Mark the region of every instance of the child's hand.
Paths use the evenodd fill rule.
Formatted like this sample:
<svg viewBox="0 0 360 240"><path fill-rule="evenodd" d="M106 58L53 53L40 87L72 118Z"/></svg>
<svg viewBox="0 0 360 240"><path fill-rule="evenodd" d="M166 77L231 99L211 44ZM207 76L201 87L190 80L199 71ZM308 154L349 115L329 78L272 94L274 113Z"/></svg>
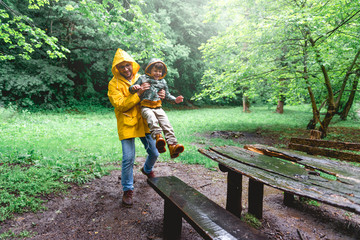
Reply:
<svg viewBox="0 0 360 240"><path fill-rule="evenodd" d="M137 92L138 96L141 96L146 90L150 89L150 83L148 82L144 82L146 83L142 83L140 86L138 85L139 87Z"/></svg>
<svg viewBox="0 0 360 240"><path fill-rule="evenodd" d="M163 90L162 88L158 93L159 98L161 99L165 99L165 94L166 96L165 92L164 88Z"/></svg>
<svg viewBox="0 0 360 240"><path fill-rule="evenodd" d="M136 84L137 85L133 85L132 89L135 90L139 90L140 89L140 85Z"/></svg>
<svg viewBox="0 0 360 240"><path fill-rule="evenodd" d="M181 95L179 96L175 99L175 103L178 103L176 104L183 102L184 97Z"/></svg>

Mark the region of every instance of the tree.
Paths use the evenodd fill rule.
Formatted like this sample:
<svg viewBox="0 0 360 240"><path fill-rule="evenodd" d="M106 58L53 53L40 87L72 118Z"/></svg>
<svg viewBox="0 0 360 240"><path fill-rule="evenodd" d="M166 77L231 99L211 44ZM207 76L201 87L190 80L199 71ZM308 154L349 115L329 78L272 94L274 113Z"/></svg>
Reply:
<svg viewBox="0 0 360 240"><path fill-rule="evenodd" d="M155 54L162 54L161 45L164 41L164 36L159 30L159 26L150 15L143 14L140 7L143 1L125 1L109 0L97 1L93 0L61 1L29 1L39 7L38 9L30 8L19 1L13 0L6 3L8 7L5 11L18 13L25 19L29 19L47 36L51 39L57 39L59 46L64 46L63 49L69 49L64 53L65 58L55 61L47 57L45 48L36 48L26 53L21 52L21 43L5 41L1 46L2 52L6 52L7 61L3 64L9 66L0 70L4 75L0 79L0 86L1 100L6 103L13 101L24 107L35 104L39 105L44 104L49 107L63 106L69 104L74 98L81 99L92 97L96 99L105 99L108 81L111 77L111 62L116 49L120 47L127 51L139 62ZM66 93L61 101L56 96L63 93L61 89L56 88L49 91L42 91L40 86L48 85L47 79L40 79L38 74L43 71L56 74L53 79L58 82L59 87L67 88ZM17 32L17 26L9 24L8 32ZM27 54L28 61L23 61L21 56ZM54 71L54 68L63 69L67 71ZM33 89L30 95L27 89ZM33 42L30 37L29 46ZM26 75L30 77L25 82ZM33 63L41 61L39 65ZM38 38L37 34L31 37ZM68 91L70 86L73 91ZM25 99L20 96L27 96ZM6 49L10 49L8 53Z"/></svg>
<svg viewBox="0 0 360 240"><path fill-rule="evenodd" d="M16 6L19 6L28 13L33 9L38 9L49 4L49 0L29 0L27 4L18 2L15 7L15 1L5 0L0 0L1 9L0 10L0 40L2 42L0 49L0 61L14 60L17 56L27 60L31 59L31 53L42 48L50 58L65 58L65 53L69 51L59 43L57 38L50 36L42 29L36 26L31 17L25 15L18 11ZM29 6L25 10L24 6Z"/></svg>
<svg viewBox="0 0 360 240"><path fill-rule="evenodd" d="M323 2L314 0L276 1L250 0L246 1L232 0L225 2L213 1L210 13L213 19L225 15L232 19L232 24L221 33L202 46L204 57L210 67L202 79L202 83L205 89L197 98L208 95L215 99L236 97L236 94L245 91L250 98L260 96L271 102L285 99L287 103L307 101L311 100L313 108L314 118L319 124L319 129L325 137L329 124L344 96L346 87L348 87L350 79L355 82L355 71L358 67L358 59L357 54L360 48L358 41L359 37L359 5L354 1L327 1ZM323 99L327 99L327 109L325 117L321 120L317 104L322 103ZM264 90L270 90L270 94L264 94ZM308 91L308 98L304 98L306 91Z"/></svg>

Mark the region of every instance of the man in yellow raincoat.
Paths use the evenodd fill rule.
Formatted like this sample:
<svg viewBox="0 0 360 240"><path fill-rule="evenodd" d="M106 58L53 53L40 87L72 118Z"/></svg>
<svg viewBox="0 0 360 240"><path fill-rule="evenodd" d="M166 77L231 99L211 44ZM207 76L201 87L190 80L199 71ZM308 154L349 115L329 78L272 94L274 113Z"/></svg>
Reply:
<svg viewBox="0 0 360 240"><path fill-rule="evenodd" d="M139 91L133 94L129 93L129 87L136 82L139 76L138 72L140 68L139 64L135 62L131 56L121 49L117 49L112 64L112 69L113 77L108 86L108 96L111 103L114 107L115 114L117 119L117 125L118 133L122 146L122 171L121 182L124 194L123 193L122 202L123 206L130 207L133 205L133 168L135 157L135 138L139 136L148 154L144 165L140 171L149 178L154 177L153 167L159 155L155 145L155 140L151 137L147 123L142 117L139 104L141 95L145 91L150 88L150 83L145 83L141 84ZM161 98L165 97L164 89L158 93Z"/></svg>

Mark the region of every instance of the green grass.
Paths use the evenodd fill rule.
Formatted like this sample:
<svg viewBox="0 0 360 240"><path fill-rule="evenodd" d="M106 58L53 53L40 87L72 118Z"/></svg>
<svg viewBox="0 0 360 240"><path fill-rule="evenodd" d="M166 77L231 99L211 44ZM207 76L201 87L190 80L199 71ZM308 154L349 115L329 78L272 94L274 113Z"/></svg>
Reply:
<svg viewBox="0 0 360 240"><path fill-rule="evenodd" d="M247 213L243 215L241 219L248 224L253 227L257 229L260 229L262 226L262 224L260 220L258 219L253 215L249 213Z"/></svg>
<svg viewBox="0 0 360 240"><path fill-rule="evenodd" d="M50 193L58 193L67 189L66 183L70 182L81 184L106 175L112 170L119 167L121 160L121 145L117 135L116 122L113 109L98 108L93 111L68 111L64 110L56 112L35 112L21 111L11 108L5 109L0 107L0 222L10 218L16 213L41 210L44 202L43 197ZM285 138L289 135L296 134L299 129L304 129L312 115L310 106L304 105L295 107L286 106L285 113L281 115L274 113L275 107L252 107L252 113L243 113L241 107L210 108L191 110L166 110L179 142L185 145L185 152L177 159L171 160L168 153L161 154L160 161L174 161L192 164L202 164L209 168L216 167L216 163L203 156L196 150L200 147L204 148L214 145L238 145L231 140L219 139L207 139L203 135L216 131L224 130L233 131L246 131L250 132L259 130L278 133L281 138ZM335 126L359 128L356 120L341 122L335 120ZM146 156L140 140L136 140L137 156Z"/></svg>
<svg viewBox="0 0 360 240"><path fill-rule="evenodd" d="M32 237L36 235L36 233L27 231L26 230L21 232L17 234L10 230L7 232L3 232L5 233L0 234L0 240L5 239L21 239L28 238Z"/></svg>

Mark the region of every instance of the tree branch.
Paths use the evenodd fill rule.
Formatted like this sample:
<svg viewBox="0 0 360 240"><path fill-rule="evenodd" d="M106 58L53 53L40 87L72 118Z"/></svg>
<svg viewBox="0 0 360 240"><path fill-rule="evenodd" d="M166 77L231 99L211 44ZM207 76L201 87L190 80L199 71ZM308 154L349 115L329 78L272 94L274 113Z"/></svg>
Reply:
<svg viewBox="0 0 360 240"><path fill-rule="evenodd" d="M345 20L339 25L332 30L326 33L325 35L329 35L325 37L327 38L329 37L334 33L341 27L347 23L354 17L359 13L360 13L360 10L358 10L358 11L347 19ZM315 41L314 39L314 43L315 43L320 39L324 37L325 36L322 36L318 37Z"/></svg>

